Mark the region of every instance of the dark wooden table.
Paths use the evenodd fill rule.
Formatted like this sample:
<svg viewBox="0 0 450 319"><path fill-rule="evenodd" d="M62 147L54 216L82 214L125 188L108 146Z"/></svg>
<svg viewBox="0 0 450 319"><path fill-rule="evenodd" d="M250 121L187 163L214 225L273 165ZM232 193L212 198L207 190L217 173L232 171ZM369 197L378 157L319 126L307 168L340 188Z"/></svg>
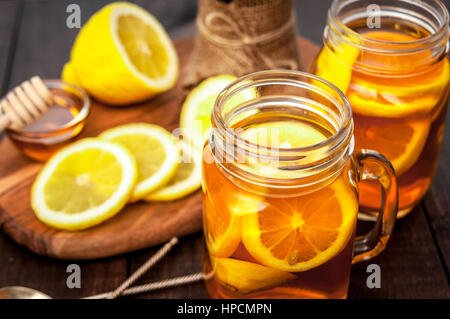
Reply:
<svg viewBox="0 0 450 319"><path fill-rule="evenodd" d="M398 221L393 235L385 252L371 261L381 266L381 289L369 289L366 285L368 262L355 265L352 269L349 298L450 298L449 278L450 250L450 148L450 128L447 124L438 171L429 193L410 215ZM94 11L96 11L108 2L95 0L59 1L0 1L0 94L4 94L12 87L35 74L50 78L59 77L62 66L68 59L72 43L79 30L66 28L66 6L74 2L80 5L83 24ZM34 254L17 244L0 232L0 286L23 285L38 289L58 298L76 298L104 292L116 287L160 247L156 247L121 256L93 261L75 262L81 266L82 284L81 289L69 289L66 285L66 267L73 262L48 259ZM201 271L201 232L181 239L181 243L166 257L138 282L143 283ZM196 0L140 0L135 2L152 12L163 24L173 38L189 36L195 33ZM296 1L299 33L319 43L330 1L302 1ZM206 298L207 295L202 282L181 287L140 295L135 298Z"/></svg>

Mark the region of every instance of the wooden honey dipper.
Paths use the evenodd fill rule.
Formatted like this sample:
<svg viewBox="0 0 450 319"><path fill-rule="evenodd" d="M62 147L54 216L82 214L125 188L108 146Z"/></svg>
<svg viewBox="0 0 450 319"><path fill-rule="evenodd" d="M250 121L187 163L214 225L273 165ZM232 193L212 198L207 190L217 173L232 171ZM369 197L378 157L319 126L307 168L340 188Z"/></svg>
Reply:
<svg viewBox="0 0 450 319"><path fill-rule="evenodd" d="M34 76L9 92L0 102L0 108L2 111L2 115L0 115L0 132L1 132L10 127L16 129L21 129L27 125L28 125L45 114L54 103L52 94L39 76Z"/></svg>

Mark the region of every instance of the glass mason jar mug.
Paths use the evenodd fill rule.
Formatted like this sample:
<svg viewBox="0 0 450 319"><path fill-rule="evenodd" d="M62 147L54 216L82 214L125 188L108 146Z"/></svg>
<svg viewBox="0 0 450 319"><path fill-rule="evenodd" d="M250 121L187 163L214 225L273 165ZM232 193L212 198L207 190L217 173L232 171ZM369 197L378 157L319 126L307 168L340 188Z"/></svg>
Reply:
<svg viewBox="0 0 450 319"><path fill-rule="evenodd" d="M336 85L346 94L352 107L354 119L356 148L374 149L388 158L393 165L398 179L399 189L399 217L406 215L420 200L428 189L437 168L439 153L444 131L444 124L448 101L450 70L448 59L449 17L446 7L438 0L413 1L409 0L334 0L329 11L327 26L324 31L324 45L313 66L312 72ZM379 207L381 200L377 185L371 182L365 182L360 185L361 191L360 203L364 211L369 213Z"/></svg>
<svg viewBox="0 0 450 319"><path fill-rule="evenodd" d="M206 283L210 296L219 298L346 298L351 264L375 256L383 250L393 229L397 211L397 183L391 164L381 155L374 151L354 151L352 114L348 99L334 85L313 75L295 71L262 71L245 76L230 85L217 97L212 116L213 129L203 151L203 218L205 241L204 272L211 274ZM358 184L359 180L371 180L381 185L383 201L374 228L365 235L355 237L358 209Z"/></svg>

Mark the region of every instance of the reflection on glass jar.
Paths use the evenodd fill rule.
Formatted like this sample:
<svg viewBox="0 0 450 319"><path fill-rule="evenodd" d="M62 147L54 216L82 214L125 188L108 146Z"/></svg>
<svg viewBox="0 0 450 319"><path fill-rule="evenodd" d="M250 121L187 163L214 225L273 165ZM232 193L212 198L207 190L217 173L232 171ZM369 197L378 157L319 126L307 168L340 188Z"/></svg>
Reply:
<svg viewBox="0 0 450 319"><path fill-rule="evenodd" d="M420 200L428 189L437 167L440 148L444 130L444 124L448 101L450 71L448 59L449 16L445 7L439 0L410 1L398 0L379 0L374 7L373 1L356 0L335 0L329 10L327 27L324 32L324 46L316 60L312 72L332 82L346 94L352 107L355 125L355 135L356 147L376 150L388 158L394 166L399 184L399 217L406 215ZM374 211L382 201L377 186L369 181L361 184L361 204L367 212Z"/></svg>
<svg viewBox="0 0 450 319"><path fill-rule="evenodd" d="M263 71L246 76L233 83L218 96L212 115L212 130L203 151L203 217L205 241L204 272L211 274L206 287L213 298L346 298L351 264L377 255L384 249L393 228L397 210L397 185L391 164L375 151L354 151L353 128L350 106L345 96L338 90L322 79L305 73L289 71ZM373 175L386 194L374 232L354 238L358 212L358 181Z"/></svg>

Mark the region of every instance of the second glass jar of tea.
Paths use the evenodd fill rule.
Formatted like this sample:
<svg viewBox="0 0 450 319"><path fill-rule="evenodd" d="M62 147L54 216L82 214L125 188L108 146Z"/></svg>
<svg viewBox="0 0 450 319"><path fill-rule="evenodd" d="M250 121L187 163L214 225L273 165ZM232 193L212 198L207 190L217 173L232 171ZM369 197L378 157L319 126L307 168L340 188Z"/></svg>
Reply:
<svg viewBox="0 0 450 319"><path fill-rule="evenodd" d="M312 72L330 81L342 90L349 99L353 112L355 127L356 148L377 150L390 160L395 169L399 185L399 217L406 215L421 199L428 189L436 171L443 134L448 101L450 72L448 59L449 15L445 6L438 0L411 1L407 0L334 0L328 14L328 19L323 38L324 45L313 66ZM360 199L364 210L368 212L374 211L381 201L379 186L369 181L360 184Z"/></svg>

